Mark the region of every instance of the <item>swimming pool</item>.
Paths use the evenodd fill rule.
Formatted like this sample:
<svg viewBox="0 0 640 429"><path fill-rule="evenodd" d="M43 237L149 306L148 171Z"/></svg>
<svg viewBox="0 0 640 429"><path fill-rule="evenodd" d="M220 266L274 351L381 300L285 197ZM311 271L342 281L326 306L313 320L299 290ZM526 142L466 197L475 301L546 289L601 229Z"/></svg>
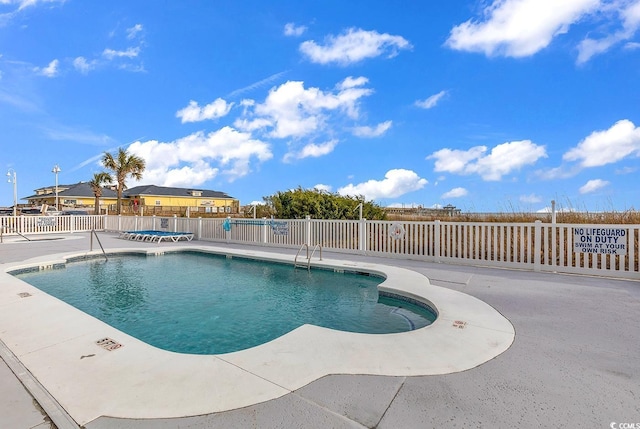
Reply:
<svg viewBox="0 0 640 429"><path fill-rule="evenodd" d="M336 272L326 269L294 269L292 265L190 251L154 256L137 255L111 256L108 261L101 259L82 260L58 265L56 270L27 270L15 274L18 278L131 335L156 347L175 352L197 354L222 354L250 348L273 340L305 324L309 324L342 331L374 334L404 332L425 327L433 322L437 316L425 305L379 292L377 287L385 278L363 272Z"/></svg>
<svg viewBox="0 0 640 429"><path fill-rule="evenodd" d="M463 371L476 367L505 351L514 341L515 331L510 322L489 305L467 294L431 284L426 276L415 271L388 264L375 256L362 261L326 257L321 261L313 258L311 266L328 270L365 272L385 279L377 287L379 291L412 299L426 304L437 312L437 318L430 326L405 332L388 334L366 334L342 331L306 324L264 344L236 352L214 355L175 353L152 346L50 295L10 274L20 271L37 270L52 273L55 267L82 259L100 257L103 252L56 247L54 251L41 242L42 252L33 244L24 260L3 264L0 271L0 352L5 345L23 366L15 374L31 375L79 425L88 427L102 416L142 419L193 416L238 409L284 396L314 381L332 374L364 374L382 376L426 376ZM150 256L177 251L194 251L276 262L293 265L295 254L273 248L241 248L205 242L176 244L158 249L157 244L122 241L115 236L100 237L111 260L118 253L137 253ZM104 348L101 341L108 338L118 343L118 348Z"/></svg>

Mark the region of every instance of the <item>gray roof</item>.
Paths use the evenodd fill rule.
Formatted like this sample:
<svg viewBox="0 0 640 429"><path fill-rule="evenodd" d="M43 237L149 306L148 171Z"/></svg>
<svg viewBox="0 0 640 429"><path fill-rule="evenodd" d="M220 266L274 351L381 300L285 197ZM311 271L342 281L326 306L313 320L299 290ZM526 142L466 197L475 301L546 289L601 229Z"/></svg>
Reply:
<svg viewBox="0 0 640 429"><path fill-rule="evenodd" d="M219 198L232 199L234 198L223 192L196 188L188 188L166 187L151 185L142 185L127 189L122 193L126 197L139 195L144 196L144 195L163 196L186 197L193 197L192 192L197 191L201 193L200 198Z"/></svg>
<svg viewBox="0 0 640 429"><path fill-rule="evenodd" d="M217 198L232 199L234 198L223 192L207 190L195 188L188 188L166 187L151 185L143 185L127 189L123 193L123 197L151 195L158 196L192 197L192 192L197 191L201 192L200 198ZM93 198L94 194L88 182L82 182L72 185L64 185L67 189L60 189L58 193L58 197L89 197ZM117 198L117 194L114 190L104 187L101 198ZM26 199L39 198L54 195L54 192L44 194L32 195L21 199Z"/></svg>
<svg viewBox="0 0 640 429"><path fill-rule="evenodd" d="M73 197L94 198L95 196L91 187L87 182L81 182L76 184L70 185L64 185L69 188L62 190L61 188L58 193L58 197ZM117 193L109 188L103 187L102 194L101 198L117 198ZM23 199L41 198L43 197L50 196L55 194L55 192L50 192L52 193L37 195L37 194L22 198Z"/></svg>

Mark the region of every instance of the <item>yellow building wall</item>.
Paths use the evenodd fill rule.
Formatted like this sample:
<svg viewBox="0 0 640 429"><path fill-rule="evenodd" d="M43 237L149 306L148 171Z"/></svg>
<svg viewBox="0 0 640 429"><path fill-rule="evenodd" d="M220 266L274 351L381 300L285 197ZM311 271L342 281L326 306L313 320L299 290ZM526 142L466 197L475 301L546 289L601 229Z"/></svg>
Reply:
<svg viewBox="0 0 640 429"><path fill-rule="evenodd" d="M60 209L67 207L93 207L95 202L95 197L77 197L59 196L58 199ZM55 207L56 196L44 196L29 199L27 204L31 205L40 206L44 204ZM100 205L103 207L112 204L116 204L116 198L100 198Z"/></svg>
<svg viewBox="0 0 640 429"><path fill-rule="evenodd" d="M221 199L197 197L183 197L161 196L152 196L146 195L143 197L137 197L140 204L144 206L192 207L223 207L228 206L232 207L239 206L239 201L234 199ZM133 201L133 197L128 197L129 202Z"/></svg>
<svg viewBox="0 0 640 429"><path fill-rule="evenodd" d="M75 204L76 207L81 206L88 206L93 207L95 203L95 198L85 198L77 197L79 198L70 197L65 198L59 198L59 202L61 206L71 206ZM115 204L116 199L106 198L100 198L99 205L104 206L111 204Z"/></svg>

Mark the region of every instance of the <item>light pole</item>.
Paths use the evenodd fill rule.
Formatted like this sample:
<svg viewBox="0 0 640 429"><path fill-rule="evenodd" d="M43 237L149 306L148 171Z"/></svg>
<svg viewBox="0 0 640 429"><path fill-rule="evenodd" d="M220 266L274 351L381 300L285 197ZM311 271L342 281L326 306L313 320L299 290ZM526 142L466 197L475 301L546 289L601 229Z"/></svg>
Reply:
<svg viewBox="0 0 640 429"><path fill-rule="evenodd" d="M56 211L59 211L58 194L58 174L61 170L57 164L53 167L52 171L55 175L55 203Z"/></svg>
<svg viewBox="0 0 640 429"><path fill-rule="evenodd" d="M17 175L15 170L11 168L7 171L8 183L13 183L13 215L17 217Z"/></svg>

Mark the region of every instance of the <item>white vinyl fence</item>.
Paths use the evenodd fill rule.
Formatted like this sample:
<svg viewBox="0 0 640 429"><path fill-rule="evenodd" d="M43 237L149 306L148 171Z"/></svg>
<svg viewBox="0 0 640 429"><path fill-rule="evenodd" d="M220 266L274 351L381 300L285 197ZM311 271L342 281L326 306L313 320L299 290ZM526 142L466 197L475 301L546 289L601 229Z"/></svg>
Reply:
<svg viewBox="0 0 640 429"><path fill-rule="evenodd" d="M322 249L338 252L353 253L436 262L514 268L541 271L595 275L622 278L640 279L639 255L640 225L564 224L552 224L536 221L531 223L378 221L298 219L294 220L266 219L203 219L106 216L105 229L117 231L129 230L162 229L177 232L193 232L198 240L286 247L297 249L319 245Z"/></svg>
<svg viewBox="0 0 640 429"><path fill-rule="evenodd" d="M37 234L79 232L95 230L104 230L105 216L99 215L87 215L77 216L0 216L0 234L6 235L29 234Z"/></svg>
<svg viewBox="0 0 640 429"><path fill-rule="evenodd" d="M273 219L214 219L171 217L106 215L102 216L0 216L0 224L5 234L67 232L98 230L112 231L157 230L195 233L195 239L217 242L250 244L298 249L319 246L324 250L435 262L524 269L538 271L583 274L640 280L639 257L640 225L567 224L536 221L532 223L380 221L359 220Z"/></svg>

